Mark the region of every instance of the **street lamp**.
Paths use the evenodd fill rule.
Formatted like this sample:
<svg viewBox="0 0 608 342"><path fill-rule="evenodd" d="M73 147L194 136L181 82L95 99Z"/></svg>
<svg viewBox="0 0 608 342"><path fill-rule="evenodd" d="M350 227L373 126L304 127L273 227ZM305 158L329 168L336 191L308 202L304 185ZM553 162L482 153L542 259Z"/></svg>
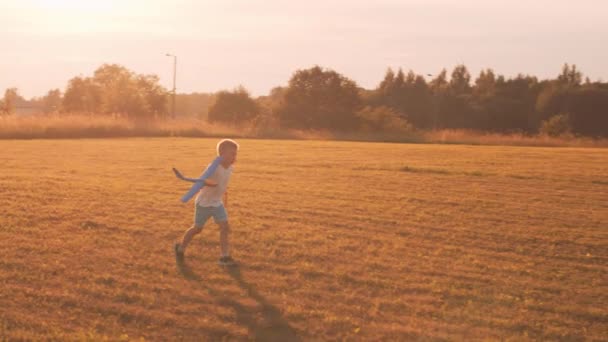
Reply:
<svg viewBox="0 0 608 342"><path fill-rule="evenodd" d="M166 52L166 56L173 57L173 81L172 100L172 118L175 119L175 110L176 90L176 72L177 60L177 56L167 53Z"/></svg>

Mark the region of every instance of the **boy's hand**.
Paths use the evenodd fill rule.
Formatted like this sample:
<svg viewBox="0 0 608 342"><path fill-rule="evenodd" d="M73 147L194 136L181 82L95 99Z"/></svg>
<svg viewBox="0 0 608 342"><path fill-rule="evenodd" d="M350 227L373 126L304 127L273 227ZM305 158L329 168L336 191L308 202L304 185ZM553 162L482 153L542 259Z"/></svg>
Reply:
<svg viewBox="0 0 608 342"><path fill-rule="evenodd" d="M207 179L204 182L205 186L214 187L216 187L218 184L215 182L211 180Z"/></svg>

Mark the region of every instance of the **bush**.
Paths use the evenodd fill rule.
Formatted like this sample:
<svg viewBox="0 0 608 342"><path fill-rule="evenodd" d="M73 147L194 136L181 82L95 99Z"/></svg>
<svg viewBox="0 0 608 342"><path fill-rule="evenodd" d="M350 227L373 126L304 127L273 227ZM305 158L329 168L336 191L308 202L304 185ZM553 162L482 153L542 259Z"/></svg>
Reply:
<svg viewBox="0 0 608 342"><path fill-rule="evenodd" d="M361 122L361 127L363 131L370 132L402 133L410 133L413 129L412 125L400 114L390 107L384 106L375 107L367 106L357 112L356 115Z"/></svg>
<svg viewBox="0 0 608 342"><path fill-rule="evenodd" d="M566 135L570 135L572 130L570 122L569 115L565 113L553 116L547 120L543 121L540 128L540 134L546 135L554 137Z"/></svg>

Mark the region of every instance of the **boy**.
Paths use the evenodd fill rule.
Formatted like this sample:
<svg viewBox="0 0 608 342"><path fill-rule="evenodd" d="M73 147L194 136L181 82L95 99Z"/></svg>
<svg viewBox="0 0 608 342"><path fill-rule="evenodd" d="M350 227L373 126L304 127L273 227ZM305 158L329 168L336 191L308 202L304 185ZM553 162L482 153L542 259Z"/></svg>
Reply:
<svg viewBox="0 0 608 342"><path fill-rule="evenodd" d="M230 176L233 170L232 164L236 161L237 152L240 146L233 140L229 139L223 139L217 145L217 154L222 157L222 161L215 171L205 182L206 185L201 189L195 201L195 206L194 225L186 231L180 243L176 243L174 249L178 259L183 259L185 251L194 236L201 232L207 220L212 216L220 229L220 257L218 264L226 266L234 265L235 261L231 258L229 250L229 242L228 237L230 230L227 213L224 205L227 205L227 193L226 191ZM221 200L223 195L224 201Z"/></svg>

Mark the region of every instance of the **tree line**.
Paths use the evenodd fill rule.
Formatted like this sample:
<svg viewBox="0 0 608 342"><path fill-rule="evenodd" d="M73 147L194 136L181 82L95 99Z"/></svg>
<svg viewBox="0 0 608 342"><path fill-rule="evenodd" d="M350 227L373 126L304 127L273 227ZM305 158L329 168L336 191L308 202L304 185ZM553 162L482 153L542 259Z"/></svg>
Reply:
<svg viewBox="0 0 608 342"><path fill-rule="evenodd" d="M570 134L598 137L608 137L608 83L583 78L583 74L573 65L565 64L555 79L540 80L536 77L522 74L509 78L497 74L491 69L483 69L474 80L465 65L457 65L449 74L446 68L429 79L412 71L388 69L376 89L363 89L354 81L335 71L317 66L295 71L286 86L276 87L267 95L254 98L242 87L210 94L201 93L177 94L176 106L178 115L198 117L209 121L237 125L255 125L312 130L387 132L395 133L406 132L415 129L463 129L507 133L516 132L534 134L539 132L553 135ZM168 117L169 92L160 85L156 75L139 75L121 66L105 64L98 68L91 77L76 77L70 80L64 92L52 90L44 97L31 99L29 103L36 105L44 112L86 112L98 115L118 114L143 121ZM28 102L19 95L17 89L7 89L0 103L0 113L10 113L15 104Z"/></svg>

